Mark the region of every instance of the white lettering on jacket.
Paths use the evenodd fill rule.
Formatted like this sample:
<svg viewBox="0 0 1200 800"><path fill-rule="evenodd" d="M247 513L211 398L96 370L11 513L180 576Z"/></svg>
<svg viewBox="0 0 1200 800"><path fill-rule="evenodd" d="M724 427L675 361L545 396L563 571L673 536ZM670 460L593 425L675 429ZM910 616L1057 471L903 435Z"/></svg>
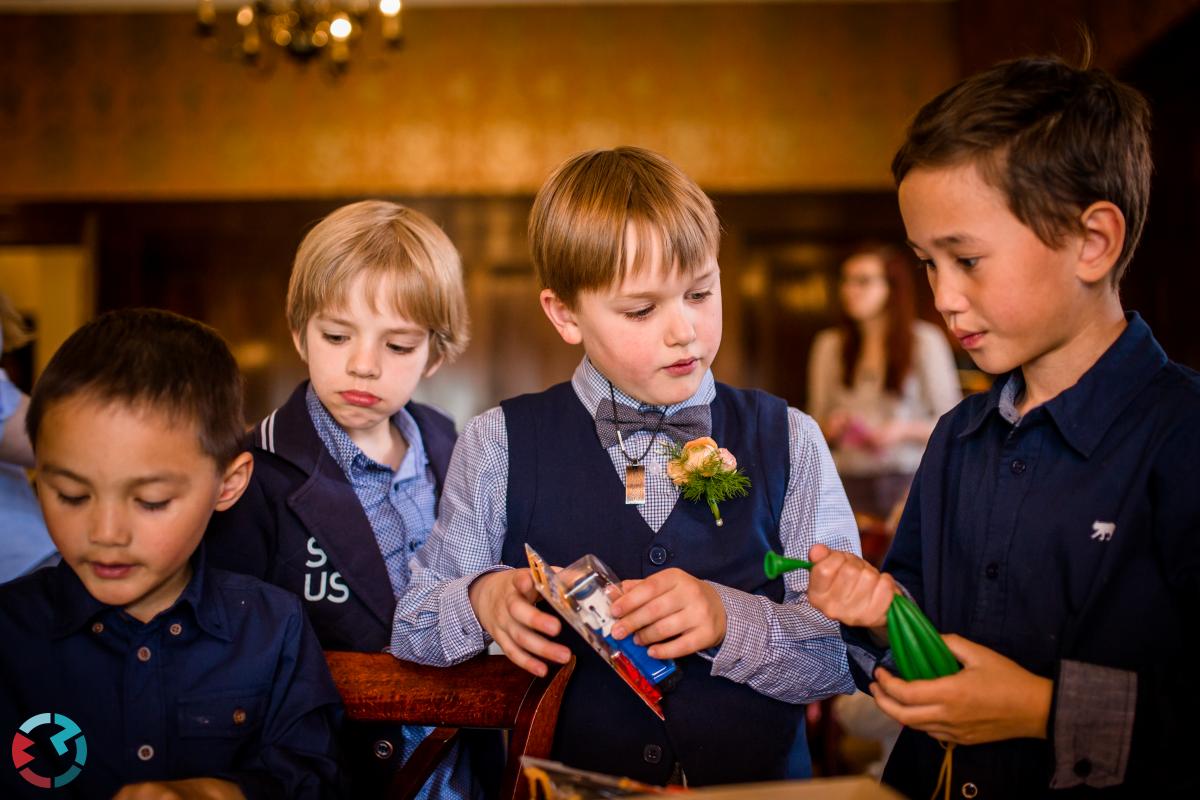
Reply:
<svg viewBox="0 0 1200 800"><path fill-rule="evenodd" d="M340 573L336 571L331 572L323 570L319 573L309 572L305 574L304 589L304 600L311 602L318 602L324 600L337 604L346 602L350 598L350 593ZM313 536L307 540L307 550L312 557L304 565L312 570L325 566L328 562L328 556ZM313 587L314 579L319 579L318 586Z"/></svg>

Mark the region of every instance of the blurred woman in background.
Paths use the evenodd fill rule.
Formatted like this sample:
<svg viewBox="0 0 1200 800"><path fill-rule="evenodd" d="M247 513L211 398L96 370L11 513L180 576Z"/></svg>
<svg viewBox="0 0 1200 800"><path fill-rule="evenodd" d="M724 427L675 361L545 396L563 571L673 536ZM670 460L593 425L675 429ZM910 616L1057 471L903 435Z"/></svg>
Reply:
<svg viewBox="0 0 1200 800"><path fill-rule="evenodd" d="M962 399L951 348L939 327L916 318L913 275L917 266L906 252L887 246L863 246L842 263L839 288L841 319L837 327L820 332L814 342L809 363L808 412L818 421L830 444L833 456L854 512L882 519L892 517L898 503L904 499L936 420Z"/></svg>

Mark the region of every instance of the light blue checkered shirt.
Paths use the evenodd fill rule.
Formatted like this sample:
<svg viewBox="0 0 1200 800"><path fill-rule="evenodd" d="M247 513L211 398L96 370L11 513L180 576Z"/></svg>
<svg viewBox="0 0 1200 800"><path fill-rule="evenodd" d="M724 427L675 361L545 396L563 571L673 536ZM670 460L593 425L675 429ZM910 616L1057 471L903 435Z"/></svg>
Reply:
<svg viewBox="0 0 1200 800"><path fill-rule="evenodd" d="M507 431L503 411L498 406L470 420L460 437L448 470L439 517L425 547L414 556L408 592L398 600L393 628L392 652L400 658L435 665L457 664L483 650L491 641L481 628L468 599L468 585L481 574L498 568L507 527L506 506L508 471ZM745 684L770 697L797 703L854 691L838 626L807 603L807 571L786 573L784 603L712 583L722 599L728 620L726 636L712 659L712 674ZM814 543L857 554L861 553L856 524L823 436L812 418L793 408L788 408L790 475L781 515L780 534L785 556L805 558ZM645 458L647 502L638 508L652 529L661 527L680 495L663 470L667 458L660 447L651 447ZM602 399L609 397L609 382L585 358L571 380L579 401L592 415ZM711 402L716 392L710 371L693 397L667 409L668 414L684 406ZM640 456L652 434L642 431L625 438L626 451ZM617 444L607 450L620 476L626 461ZM641 407L639 402L618 392L618 401Z"/></svg>
<svg viewBox="0 0 1200 800"><path fill-rule="evenodd" d="M351 439L322 404L310 384L306 396L307 409L318 435L347 478L365 512L384 560L394 594L398 596L404 592L409 581L409 559L426 541L434 524L436 504L436 485L419 428L411 415L403 408L390 418L409 446L397 470L369 458ZM479 795L473 784L466 754L456 745L434 772L418 794L419 798L467 798ZM407 761L432 728L405 727L402 758Z"/></svg>

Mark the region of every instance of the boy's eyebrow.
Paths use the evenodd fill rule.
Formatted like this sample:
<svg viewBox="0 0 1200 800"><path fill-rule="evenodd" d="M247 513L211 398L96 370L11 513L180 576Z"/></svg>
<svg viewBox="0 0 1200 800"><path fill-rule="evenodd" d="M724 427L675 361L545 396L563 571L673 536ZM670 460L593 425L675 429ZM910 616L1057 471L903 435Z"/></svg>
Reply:
<svg viewBox="0 0 1200 800"><path fill-rule="evenodd" d="M646 291L619 295L624 299L657 299L662 293L657 290L652 289ZM719 267L711 267L700 274L693 276L691 280L693 284L702 282L711 278L719 272Z"/></svg>
<svg viewBox="0 0 1200 800"><path fill-rule="evenodd" d="M933 239L933 246L943 248L976 243L978 240L968 234L960 233L953 233ZM906 243L910 248L917 249L925 249L909 239L905 239Z"/></svg>
<svg viewBox="0 0 1200 800"><path fill-rule="evenodd" d="M386 333L391 334L406 335L423 336L428 332L424 329L419 327L402 327L388 329ZM318 315L320 319L333 324L340 325L351 328L357 328L357 326L351 321L336 317L332 317L324 315Z"/></svg>
<svg viewBox="0 0 1200 800"><path fill-rule="evenodd" d="M188 483L190 479L185 475L177 473L165 472L167 473L154 474L136 478L129 482L129 485L135 487L155 483ZM44 472L65 477L81 484L90 485L90 481L66 468L51 464L44 464L39 469Z"/></svg>

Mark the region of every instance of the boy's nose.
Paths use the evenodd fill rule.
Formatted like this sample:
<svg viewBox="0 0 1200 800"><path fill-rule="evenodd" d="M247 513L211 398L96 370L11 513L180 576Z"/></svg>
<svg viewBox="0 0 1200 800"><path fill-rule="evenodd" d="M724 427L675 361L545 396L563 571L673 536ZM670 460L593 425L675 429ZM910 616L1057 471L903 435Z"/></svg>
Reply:
<svg viewBox="0 0 1200 800"><path fill-rule="evenodd" d="M929 280L933 294L935 307L938 312L945 316L963 312L967 310L967 303L966 298L954 276L946 274L947 271L929 273Z"/></svg>
<svg viewBox="0 0 1200 800"><path fill-rule="evenodd" d="M677 307L669 320L666 333L667 337L667 344L673 346L690 344L697 337L694 323L688 309L681 307Z"/></svg>
<svg viewBox="0 0 1200 800"><path fill-rule="evenodd" d="M94 544L109 546L127 546L131 540L129 528L125 514L117 507L99 507L96 513L89 531L89 540Z"/></svg>
<svg viewBox="0 0 1200 800"><path fill-rule="evenodd" d="M355 349L352 353L347 365L347 371L351 376L363 378L373 378L379 376L379 361L374 348L364 346Z"/></svg>

